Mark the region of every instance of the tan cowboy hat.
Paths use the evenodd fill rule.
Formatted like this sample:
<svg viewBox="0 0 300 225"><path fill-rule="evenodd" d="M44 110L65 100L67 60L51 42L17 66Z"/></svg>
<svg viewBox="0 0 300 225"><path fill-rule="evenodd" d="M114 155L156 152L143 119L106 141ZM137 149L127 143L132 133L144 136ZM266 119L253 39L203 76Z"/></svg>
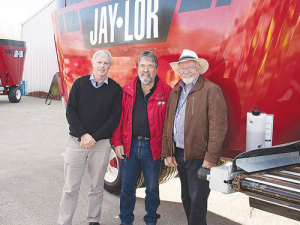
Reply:
<svg viewBox="0 0 300 225"><path fill-rule="evenodd" d="M178 62L174 62L170 63L170 65L175 72L175 73L179 74L179 64L182 62L192 60L198 62L200 65L200 74L204 74L208 69L209 65L208 61L202 58L198 58L197 54L194 52L190 50L184 49L180 57Z"/></svg>

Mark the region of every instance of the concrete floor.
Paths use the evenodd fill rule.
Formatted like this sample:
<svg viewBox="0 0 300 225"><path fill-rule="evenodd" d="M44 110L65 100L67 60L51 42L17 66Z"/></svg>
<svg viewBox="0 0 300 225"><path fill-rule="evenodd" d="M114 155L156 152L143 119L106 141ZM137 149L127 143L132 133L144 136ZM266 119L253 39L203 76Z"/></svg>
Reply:
<svg viewBox="0 0 300 225"><path fill-rule="evenodd" d="M56 224L58 210L63 184L63 156L68 135L68 125L65 118L62 102L54 100L50 106L44 104L45 99L24 96L20 103L13 104L8 101L7 96L0 96L0 221L0 225L21 225ZM249 208L248 197L240 193L226 195L212 191L209 200L208 224L227 224L231 225L240 224L250 225L261 224L279 225L284 224L293 225L300 224L299 222L258 210ZM180 198L180 186L178 177L160 186L161 205L158 211L162 216L158 223L162 225L185 225L186 221ZM105 191L101 221L101 225L108 225L119 224L119 197ZM78 205L73 221L74 225L87 224L86 220L88 179L85 174L82 182ZM137 189L137 200L135 212L136 217L135 224L143 224L144 208L144 189Z"/></svg>

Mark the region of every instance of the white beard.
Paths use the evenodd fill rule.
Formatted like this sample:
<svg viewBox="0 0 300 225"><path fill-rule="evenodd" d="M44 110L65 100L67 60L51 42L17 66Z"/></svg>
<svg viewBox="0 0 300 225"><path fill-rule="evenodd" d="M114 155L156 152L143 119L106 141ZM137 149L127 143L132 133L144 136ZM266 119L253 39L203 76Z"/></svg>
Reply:
<svg viewBox="0 0 300 225"><path fill-rule="evenodd" d="M192 80L194 80L192 76L190 77L183 77L182 80L186 85L188 85L194 81Z"/></svg>

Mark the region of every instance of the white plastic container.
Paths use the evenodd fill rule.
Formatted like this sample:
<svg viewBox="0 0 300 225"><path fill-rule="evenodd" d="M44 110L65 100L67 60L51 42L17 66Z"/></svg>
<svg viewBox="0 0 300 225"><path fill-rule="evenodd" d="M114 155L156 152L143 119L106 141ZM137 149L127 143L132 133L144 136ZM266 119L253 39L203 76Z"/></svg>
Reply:
<svg viewBox="0 0 300 225"><path fill-rule="evenodd" d="M263 113L260 113L260 110L256 109L252 110L252 113L247 113L247 117L246 138L246 151L252 150L265 147L265 134L266 128L267 114Z"/></svg>

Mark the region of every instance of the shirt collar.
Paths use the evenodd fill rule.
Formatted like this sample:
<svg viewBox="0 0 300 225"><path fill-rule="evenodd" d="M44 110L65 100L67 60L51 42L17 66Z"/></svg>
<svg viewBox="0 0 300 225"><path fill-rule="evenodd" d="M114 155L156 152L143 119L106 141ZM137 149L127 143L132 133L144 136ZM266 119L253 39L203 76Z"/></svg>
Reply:
<svg viewBox="0 0 300 225"><path fill-rule="evenodd" d="M102 82L98 84L95 79L94 76L94 74L91 74L89 79L91 80L92 85L96 88L97 88L101 87L104 83L108 85L108 78L106 75L106 77L103 82Z"/></svg>
<svg viewBox="0 0 300 225"><path fill-rule="evenodd" d="M191 83L187 86L192 85L192 87L194 87L198 80L200 76L198 76L195 80L191 81L193 82ZM182 80L181 80L179 83L179 84L184 90L185 84Z"/></svg>

